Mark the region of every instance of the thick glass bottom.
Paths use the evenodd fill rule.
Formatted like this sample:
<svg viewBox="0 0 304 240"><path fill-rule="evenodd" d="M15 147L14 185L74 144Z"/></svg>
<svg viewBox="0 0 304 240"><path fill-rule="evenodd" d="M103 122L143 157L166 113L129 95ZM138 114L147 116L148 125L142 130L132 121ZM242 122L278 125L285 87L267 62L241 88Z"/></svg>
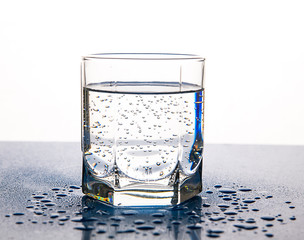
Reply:
<svg viewBox="0 0 304 240"><path fill-rule="evenodd" d="M117 206L167 206L179 204L199 194L202 190L202 162L201 160L196 172L190 176L183 175L178 165L170 176L159 180L151 181L143 181L135 180L126 176L117 169L107 177L100 178L90 171L84 161L83 168L83 178L82 187L83 193L95 199L97 199L103 202Z"/></svg>

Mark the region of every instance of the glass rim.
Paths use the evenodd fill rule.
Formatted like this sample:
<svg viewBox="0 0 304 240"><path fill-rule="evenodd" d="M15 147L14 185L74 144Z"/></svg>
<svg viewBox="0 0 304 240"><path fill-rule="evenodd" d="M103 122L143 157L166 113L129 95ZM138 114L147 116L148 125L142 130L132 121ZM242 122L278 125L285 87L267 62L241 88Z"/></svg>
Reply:
<svg viewBox="0 0 304 240"><path fill-rule="evenodd" d="M90 54L82 57L82 60L98 59L109 60L194 60L203 61L206 59L199 56L200 55L190 54L170 53L97 53L95 54Z"/></svg>

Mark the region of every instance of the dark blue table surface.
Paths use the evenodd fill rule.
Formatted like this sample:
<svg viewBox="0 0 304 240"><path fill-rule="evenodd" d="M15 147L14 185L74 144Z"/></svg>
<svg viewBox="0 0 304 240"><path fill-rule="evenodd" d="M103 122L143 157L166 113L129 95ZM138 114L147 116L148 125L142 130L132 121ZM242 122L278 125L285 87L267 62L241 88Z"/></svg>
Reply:
<svg viewBox="0 0 304 240"><path fill-rule="evenodd" d="M81 155L79 143L39 142L0 142L0 239L207 239L211 238L228 239L304 239L304 185L304 146L268 146L246 145L205 145L204 156L204 188L202 194L176 208L165 207L159 208L116 208L105 205L84 196L77 187L81 185ZM252 190L244 192L244 187ZM217 189L215 185L223 186ZM233 192L224 192L228 189Z"/></svg>

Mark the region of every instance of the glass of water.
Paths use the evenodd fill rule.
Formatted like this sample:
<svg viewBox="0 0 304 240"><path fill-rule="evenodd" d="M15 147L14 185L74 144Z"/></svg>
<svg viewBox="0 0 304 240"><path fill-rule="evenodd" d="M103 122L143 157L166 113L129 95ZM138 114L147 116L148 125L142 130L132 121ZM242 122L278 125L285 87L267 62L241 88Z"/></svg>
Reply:
<svg viewBox="0 0 304 240"><path fill-rule="evenodd" d="M186 54L166 54L144 53L130 54L112 53L110 54L94 54L83 57L82 64L82 138L83 168L82 189L85 194L99 200L118 206L176 205L193 197L202 191L203 118L204 108L204 59L196 55Z"/></svg>

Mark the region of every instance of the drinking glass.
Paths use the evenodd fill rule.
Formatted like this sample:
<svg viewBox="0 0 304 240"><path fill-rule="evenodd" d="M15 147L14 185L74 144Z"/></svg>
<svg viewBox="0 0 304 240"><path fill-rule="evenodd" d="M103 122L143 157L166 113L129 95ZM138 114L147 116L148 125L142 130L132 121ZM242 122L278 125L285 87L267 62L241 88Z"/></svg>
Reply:
<svg viewBox="0 0 304 240"><path fill-rule="evenodd" d="M140 53L109 53L84 56L82 60L82 143L83 165L82 189L84 194L107 203L119 206L132 206L175 205L190 199L202 191L202 184L204 89L204 59L196 55L188 54Z"/></svg>

